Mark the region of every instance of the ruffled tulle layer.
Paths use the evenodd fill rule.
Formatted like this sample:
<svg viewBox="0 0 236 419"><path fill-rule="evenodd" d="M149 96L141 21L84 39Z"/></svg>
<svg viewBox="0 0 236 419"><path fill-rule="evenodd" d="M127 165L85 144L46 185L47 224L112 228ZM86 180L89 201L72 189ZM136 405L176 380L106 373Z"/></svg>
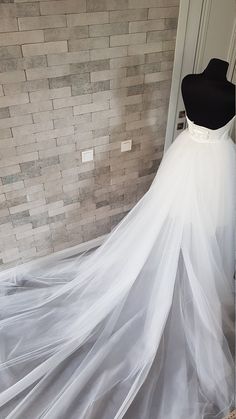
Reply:
<svg viewBox="0 0 236 419"><path fill-rule="evenodd" d="M55 262L39 262L29 267L19 267L11 272L1 273L0 320L0 417L10 419L182 419L222 419L234 405L234 369L233 348L234 326L234 303L233 282L235 245L236 159L235 146L230 138L211 144L194 141L186 129L175 141L166 153L150 188L138 203L116 227L102 245L90 254L86 252L72 259L59 259Z"/></svg>

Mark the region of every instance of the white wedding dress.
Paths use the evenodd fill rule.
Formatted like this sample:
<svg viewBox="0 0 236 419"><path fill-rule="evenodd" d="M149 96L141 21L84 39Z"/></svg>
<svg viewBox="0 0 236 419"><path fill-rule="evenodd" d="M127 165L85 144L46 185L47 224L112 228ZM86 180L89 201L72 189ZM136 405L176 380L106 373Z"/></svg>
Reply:
<svg viewBox="0 0 236 419"><path fill-rule="evenodd" d="M236 147L230 135L234 117L224 127L214 130L208 129L189 120L187 128L181 132L166 152L151 186L140 200L112 231L101 246L92 252L86 252L74 258L59 259L55 262L39 262L30 267L19 266L11 273L1 272L0 280L0 419L203 419L222 419L234 406L234 360L233 349L234 327L234 279L236 192Z"/></svg>

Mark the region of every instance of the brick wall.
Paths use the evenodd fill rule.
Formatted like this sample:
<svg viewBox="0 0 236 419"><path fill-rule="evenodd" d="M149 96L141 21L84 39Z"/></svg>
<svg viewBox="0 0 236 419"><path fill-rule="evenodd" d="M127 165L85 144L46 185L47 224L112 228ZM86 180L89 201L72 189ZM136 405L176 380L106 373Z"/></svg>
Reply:
<svg viewBox="0 0 236 419"><path fill-rule="evenodd" d="M162 157L173 63L179 0L58 0L54 1L0 0L0 240L0 263L5 267L66 248L108 233L136 203L150 186ZM82 163L81 151L93 148L94 161ZM120 152L121 141L133 139L132 151Z"/></svg>

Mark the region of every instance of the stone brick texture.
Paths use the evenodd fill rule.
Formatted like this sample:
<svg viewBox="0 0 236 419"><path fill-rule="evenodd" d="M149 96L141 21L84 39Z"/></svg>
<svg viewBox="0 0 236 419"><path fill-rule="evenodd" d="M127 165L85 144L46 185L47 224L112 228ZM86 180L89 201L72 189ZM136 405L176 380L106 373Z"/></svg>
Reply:
<svg viewBox="0 0 236 419"><path fill-rule="evenodd" d="M179 6L179 0L0 0L0 264L2 269L79 244L106 234L128 213L149 188L161 161L163 154L175 45ZM94 161L82 163L81 152L93 148ZM121 141L132 139L132 151L121 152Z"/></svg>

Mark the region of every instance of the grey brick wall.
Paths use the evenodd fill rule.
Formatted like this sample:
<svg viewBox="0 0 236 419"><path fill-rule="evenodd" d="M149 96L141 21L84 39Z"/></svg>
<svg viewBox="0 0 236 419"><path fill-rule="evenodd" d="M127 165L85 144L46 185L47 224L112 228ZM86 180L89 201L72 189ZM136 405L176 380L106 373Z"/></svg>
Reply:
<svg viewBox="0 0 236 419"><path fill-rule="evenodd" d="M30 0L0 0L0 242L0 263L3 268L69 247L108 233L136 203L150 186L162 158L175 44L179 0ZM81 152L91 147L94 151L94 161L82 163ZM133 139L132 151L120 152L121 141Z"/></svg>

